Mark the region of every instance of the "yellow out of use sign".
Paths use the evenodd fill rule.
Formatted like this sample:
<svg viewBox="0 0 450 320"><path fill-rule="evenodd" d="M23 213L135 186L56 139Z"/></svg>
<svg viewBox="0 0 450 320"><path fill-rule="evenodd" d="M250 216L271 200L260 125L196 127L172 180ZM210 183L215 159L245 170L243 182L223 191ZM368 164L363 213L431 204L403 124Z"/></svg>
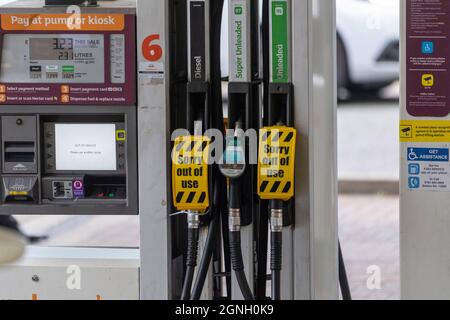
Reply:
<svg viewBox="0 0 450 320"><path fill-rule="evenodd" d="M181 211L195 211L201 213L206 212L209 207L208 174L209 146L210 141L207 137L199 136L182 136L175 140L172 156L172 189L174 206Z"/></svg>
<svg viewBox="0 0 450 320"><path fill-rule="evenodd" d="M450 120L412 120L410 121L406 120L400 122L399 134L401 142L411 142L418 143L416 142L431 143L450 143Z"/></svg>
<svg viewBox="0 0 450 320"><path fill-rule="evenodd" d="M296 138L297 134L295 128L276 126L260 129L259 145L260 145L258 161L258 193L261 199L268 200L276 200L289 201L294 195L295 154L296 152Z"/></svg>

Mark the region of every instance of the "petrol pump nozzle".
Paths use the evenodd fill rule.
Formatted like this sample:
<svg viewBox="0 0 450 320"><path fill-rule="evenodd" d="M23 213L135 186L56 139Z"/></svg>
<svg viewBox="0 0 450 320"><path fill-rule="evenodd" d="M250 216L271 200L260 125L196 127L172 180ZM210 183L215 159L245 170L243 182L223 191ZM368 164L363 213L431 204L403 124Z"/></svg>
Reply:
<svg viewBox="0 0 450 320"><path fill-rule="evenodd" d="M241 246L241 204L240 183L239 179L245 172L246 167L245 160L245 148L244 150L245 139L242 135L241 124L238 120L235 126L235 130L233 136L227 138L227 144L224 156L224 163L220 165L220 170L224 176L230 179L229 196L229 242L232 267L236 274L236 278L243 295L246 300L255 300L247 280L244 270L245 270Z"/></svg>
<svg viewBox="0 0 450 320"><path fill-rule="evenodd" d="M219 166L221 173L227 178L232 180L240 178L245 173L246 169L245 144L245 139L241 124L238 122L234 131L233 135L227 136L226 141L226 148L223 157L222 162Z"/></svg>
<svg viewBox="0 0 450 320"><path fill-rule="evenodd" d="M230 179L229 202L229 232L240 232L241 228L241 203L239 189L240 184L238 180L245 172L246 167L245 158L245 150L243 145L245 141L242 136L241 123L237 122L235 127L234 134L226 139L227 143L223 159L223 163L218 167L224 176Z"/></svg>

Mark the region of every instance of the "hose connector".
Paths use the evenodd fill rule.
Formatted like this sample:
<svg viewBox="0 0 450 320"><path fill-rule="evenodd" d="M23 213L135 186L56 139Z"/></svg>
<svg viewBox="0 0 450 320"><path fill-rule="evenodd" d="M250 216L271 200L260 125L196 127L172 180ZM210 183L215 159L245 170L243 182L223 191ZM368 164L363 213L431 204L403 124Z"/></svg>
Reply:
<svg viewBox="0 0 450 320"><path fill-rule="evenodd" d="M276 233L281 233L283 230L283 209L271 209L271 232Z"/></svg>
<svg viewBox="0 0 450 320"><path fill-rule="evenodd" d="M188 228L191 229L199 229L200 227L200 216L198 212L188 212L187 216L188 218Z"/></svg>
<svg viewBox="0 0 450 320"><path fill-rule="evenodd" d="M229 211L229 231L232 232L240 232L241 230L241 210L239 209L234 209L230 208Z"/></svg>

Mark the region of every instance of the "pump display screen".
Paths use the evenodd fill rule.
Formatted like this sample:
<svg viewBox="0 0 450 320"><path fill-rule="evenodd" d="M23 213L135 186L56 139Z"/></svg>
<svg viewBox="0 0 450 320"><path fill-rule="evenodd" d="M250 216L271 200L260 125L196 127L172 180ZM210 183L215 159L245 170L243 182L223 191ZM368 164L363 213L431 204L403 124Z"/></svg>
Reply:
<svg viewBox="0 0 450 320"><path fill-rule="evenodd" d="M99 34L6 34L4 38L1 67L0 82L5 83L35 83L39 82L54 83L105 83L105 59L104 36Z"/></svg>
<svg viewBox="0 0 450 320"><path fill-rule="evenodd" d="M30 59L33 60L74 60L74 38L30 38Z"/></svg>
<svg viewBox="0 0 450 320"><path fill-rule="evenodd" d="M115 171L117 168L116 145L116 124L55 124L55 158L56 170L61 171Z"/></svg>

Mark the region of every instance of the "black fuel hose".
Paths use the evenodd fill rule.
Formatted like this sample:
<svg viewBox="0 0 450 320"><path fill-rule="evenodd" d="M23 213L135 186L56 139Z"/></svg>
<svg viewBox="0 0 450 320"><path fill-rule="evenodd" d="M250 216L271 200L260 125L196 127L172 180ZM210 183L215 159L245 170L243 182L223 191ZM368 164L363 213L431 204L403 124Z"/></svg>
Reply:
<svg viewBox="0 0 450 320"><path fill-rule="evenodd" d="M281 300L281 281L282 259L282 236L283 223L282 219L283 215L283 205L282 201L275 200L271 202L271 245L270 260L270 264L272 275L272 300Z"/></svg>
<svg viewBox="0 0 450 320"><path fill-rule="evenodd" d="M248 282L247 278L245 274L245 268L243 258L241 243L241 239L240 222L232 224L230 220L229 229L230 227L229 240L230 252L233 270L234 270L238 284L245 300L255 300L254 296ZM230 183L230 197L229 201L230 211L230 217L233 211L238 215L231 217L231 220L235 219L240 220L240 204L239 181L233 179Z"/></svg>
<svg viewBox="0 0 450 320"><path fill-rule="evenodd" d="M199 230L198 228L188 228L188 247L186 265L187 268L184 282L182 291L181 300L185 301L190 299L191 295L191 290L194 276L197 263L198 254Z"/></svg>
<svg viewBox="0 0 450 320"><path fill-rule="evenodd" d="M282 232L271 232L271 260L272 282L272 299L276 301L281 299L281 281L282 259Z"/></svg>
<svg viewBox="0 0 450 320"><path fill-rule="evenodd" d="M199 300L202 293L213 255L213 252L220 228L220 213L215 206L212 211L212 219L210 223L207 237L203 255L200 263L197 276L192 294L192 300ZM219 189L219 182L216 180L214 187L213 203L218 203L220 194Z"/></svg>

